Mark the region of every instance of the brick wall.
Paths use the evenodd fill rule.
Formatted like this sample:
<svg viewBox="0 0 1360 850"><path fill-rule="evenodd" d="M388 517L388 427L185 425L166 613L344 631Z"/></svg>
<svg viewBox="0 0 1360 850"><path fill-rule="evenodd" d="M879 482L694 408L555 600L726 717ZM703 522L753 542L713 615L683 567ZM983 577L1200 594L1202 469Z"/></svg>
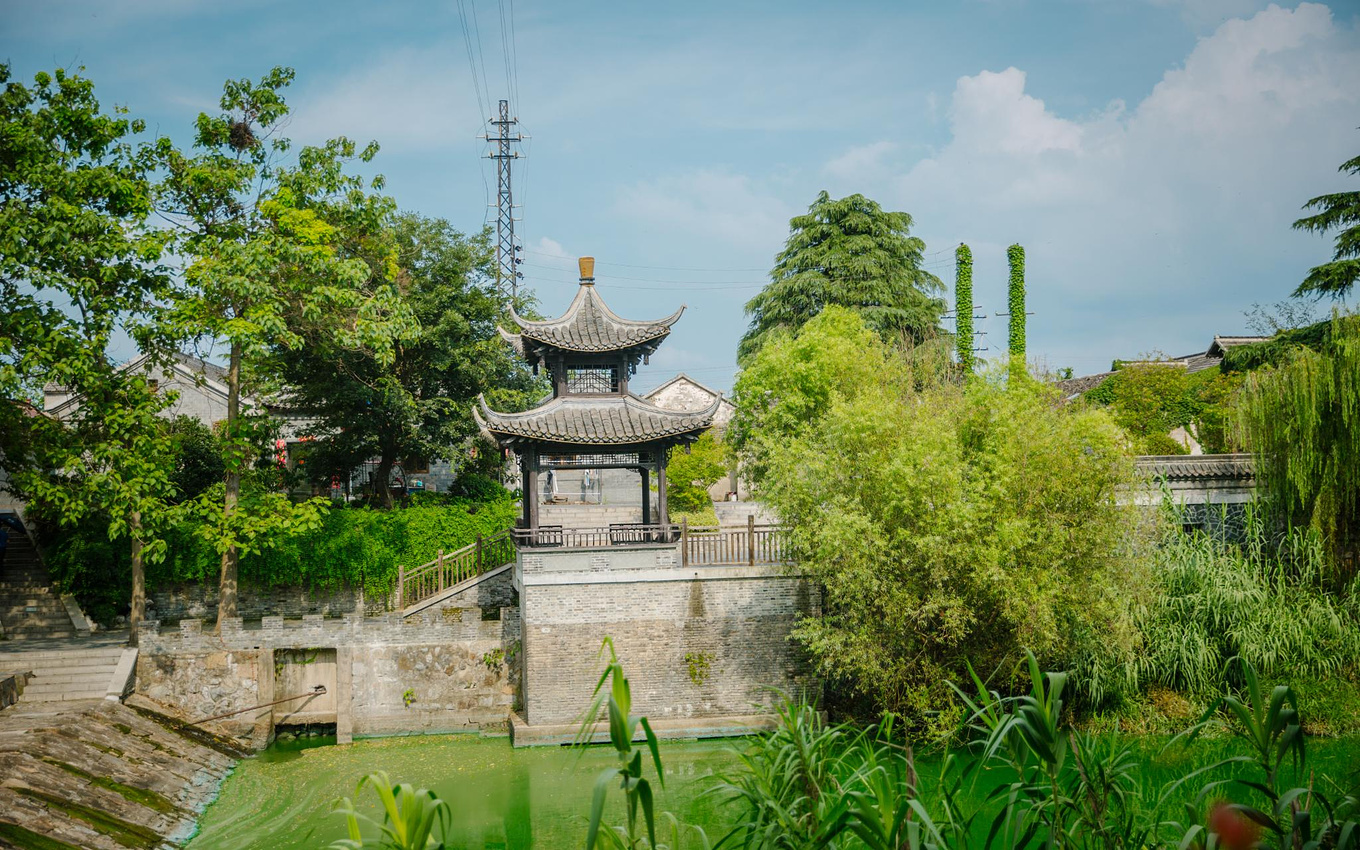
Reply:
<svg viewBox="0 0 1360 850"><path fill-rule="evenodd" d="M529 725L569 724L578 721L602 669L598 654L603 637L611 637L631 682L637 712L655 719L704 718L753 714L769 706L775 697L769 688L815 696L818 686L805 655L788 637L799 617L819 611L819 593L808 580L774 567L681 567L675 564L674 547L631 547L590 551L532 552L523 556L516 575L521 587L524 646L524 718Z"/></svg>

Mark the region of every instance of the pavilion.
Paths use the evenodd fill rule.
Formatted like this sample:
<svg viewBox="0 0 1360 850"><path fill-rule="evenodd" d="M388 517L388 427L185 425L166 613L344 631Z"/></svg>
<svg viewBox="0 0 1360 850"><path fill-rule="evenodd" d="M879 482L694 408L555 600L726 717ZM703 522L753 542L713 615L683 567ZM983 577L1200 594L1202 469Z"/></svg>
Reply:
<svg viewBox="0 0 1360 850"><path fill-rule="evenodd" d="M481 429L500 445L517 453L522 471L523 509L519 535L522 545L562 545L564 529L540 524L540 475L556 470L633 469L641 474L642 528L608 528L607 543L665 539L670 534L666 490L666 464L671 447L690 444L711 426L722 400L719 395L707 409L684 411L663 409L628 391L629 379L666 338L685 307L663 319L648 321L624 320L608 308L594 287L593 258L580 258L580 287L564 315L547 321L531 321L509 311L518 333L501 330L502 337L536 370L545 368L552 381L552 396L536 408L520 413L493 412L481 396L473 413ZM656 476L657 500L652 510L650 476Z"/></svg>

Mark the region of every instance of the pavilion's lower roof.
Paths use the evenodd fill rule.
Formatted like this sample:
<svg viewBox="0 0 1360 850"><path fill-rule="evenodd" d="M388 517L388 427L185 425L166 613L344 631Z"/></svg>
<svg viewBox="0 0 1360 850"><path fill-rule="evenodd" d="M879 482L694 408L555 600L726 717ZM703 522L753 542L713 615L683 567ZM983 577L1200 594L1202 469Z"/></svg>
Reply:
<svg viewBox="0 0 1360 850"><path fill-rule="evenodd" d="M659 408L633 394L615 396L580 398L566 397L556 398L533 410L519 413L501 413L491 410L481 396L473 413L480 427L503 445L532 442L580 445L631 445L655 442L673 442L696 436L710 427L721 402L721 395L705 410L679 411Z"/></svg>

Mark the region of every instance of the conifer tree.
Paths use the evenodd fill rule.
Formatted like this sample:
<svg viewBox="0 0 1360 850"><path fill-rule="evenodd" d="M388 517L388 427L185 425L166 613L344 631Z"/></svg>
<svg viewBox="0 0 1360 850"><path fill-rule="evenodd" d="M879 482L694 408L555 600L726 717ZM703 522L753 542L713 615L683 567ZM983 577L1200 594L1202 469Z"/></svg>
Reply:
<svg viewBox="0 0 1360 850"><path fill-rule="evenodd" d="M1348 191L1319 196L1309 200L1303 208L1317 210L1316 214L1297 220L1292 227L1317 234L1338 228L1332 261L1313 268L1292 294L1297 297L1307 295L1318 296L1329 295L1335 299L1344 298L1360 278L1360 191ZM1360 177L1360 156L1341 164L1338 171Z"/></svg>
<svg viewBox="0 0 1360 850"><path fill-rule="evenodd" d="M946 303L939 296L945 287L937 277L922 268L925 242L909 234L913 219L906 212L887 212L875 201L858 194L834 200L823 190L806 213L791 220L789 237L771 272L771 282L745 306L752 323L738 346L739 361L748 359L774 330L795 331L829 305L844 306L859 313L868 326L890 341L918 341L934 335Z"/></svg>

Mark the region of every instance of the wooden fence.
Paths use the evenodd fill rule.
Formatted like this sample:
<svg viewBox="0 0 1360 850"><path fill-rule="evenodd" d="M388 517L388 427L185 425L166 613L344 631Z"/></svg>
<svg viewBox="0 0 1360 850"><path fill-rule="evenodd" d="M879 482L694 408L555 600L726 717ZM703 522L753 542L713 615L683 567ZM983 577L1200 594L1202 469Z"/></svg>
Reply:
<svg viewBox="0 0 1360 850"><path fill-rule="evenodd" d="M475 542L453 552L445 553L441 549L434 560L410 569L399 567L397 590L397 610L401 611L409 606L426 600L462 582L515 561L516 557L516 544L513 534L508 530L488 537L478 536Z"/></svg>

